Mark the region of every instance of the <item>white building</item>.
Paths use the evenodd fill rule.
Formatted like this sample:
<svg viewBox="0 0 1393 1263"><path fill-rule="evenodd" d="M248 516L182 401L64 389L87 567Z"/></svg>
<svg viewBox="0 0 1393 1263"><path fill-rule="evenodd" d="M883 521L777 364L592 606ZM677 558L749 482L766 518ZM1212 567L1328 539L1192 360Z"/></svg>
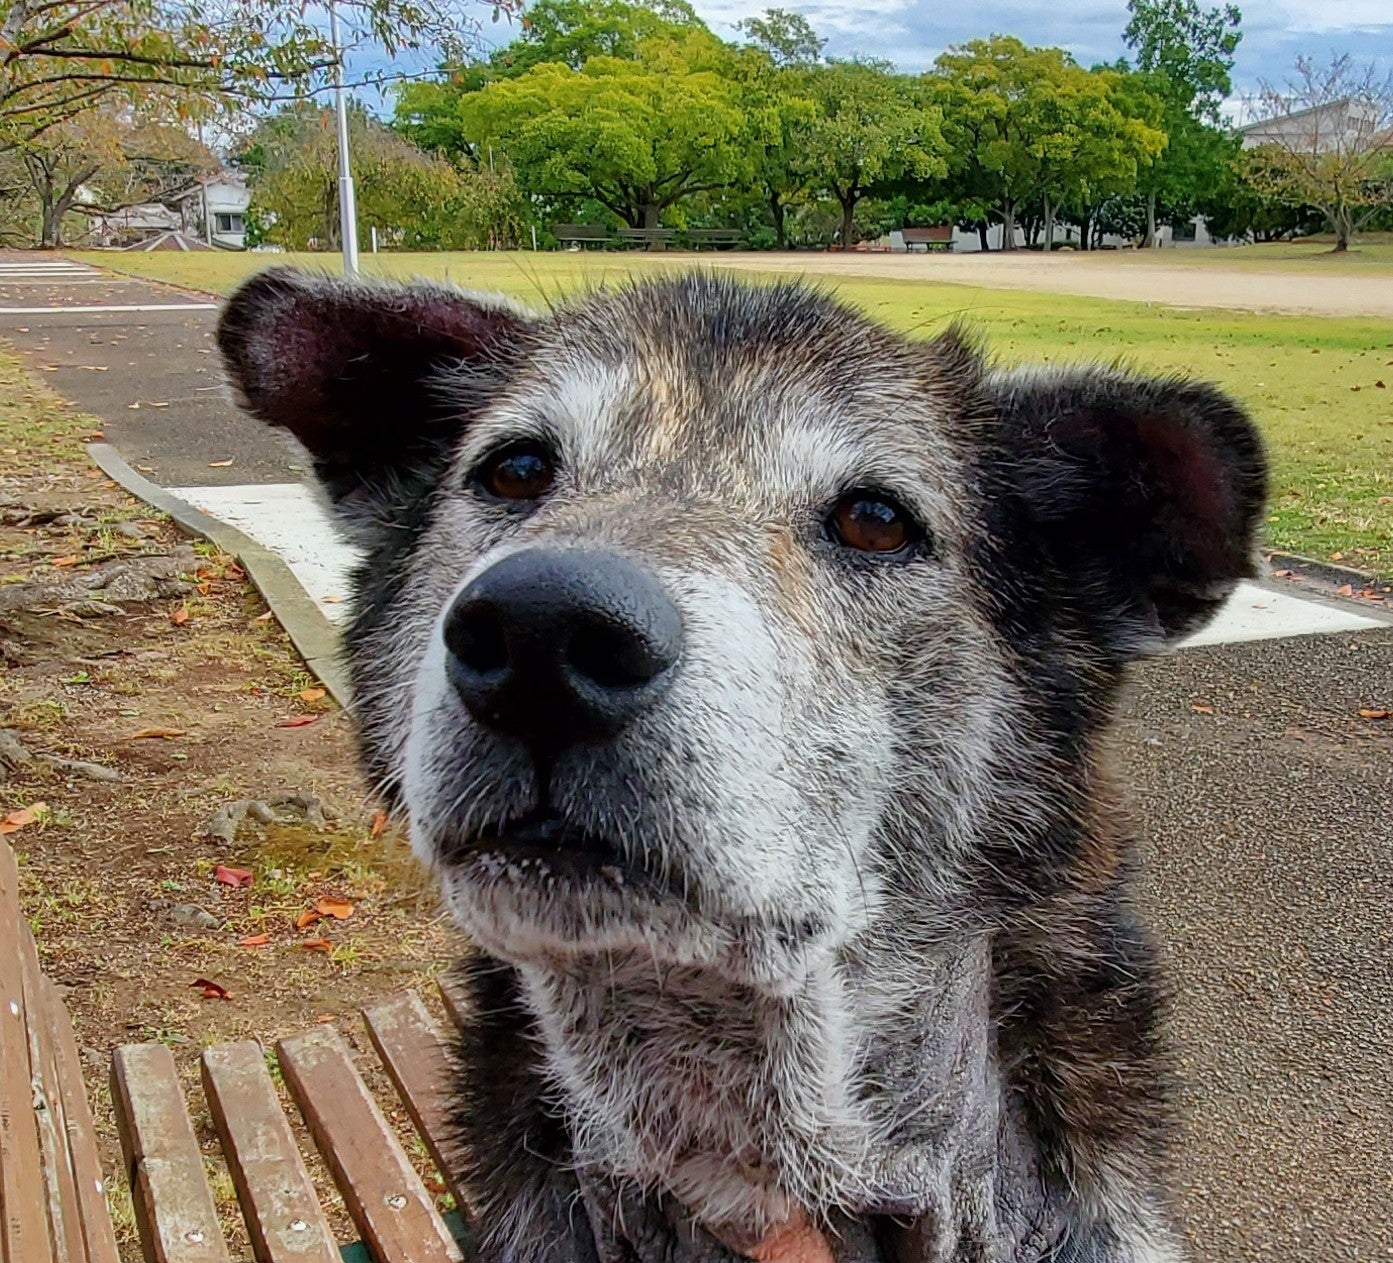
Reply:
<svg viewBox="0 0 1393 1263"><path fill-rule="evenodd" d="M1238 129L1244 149L1253 149L1265 144L1277 144L1290 152L1305 153L1353 152L1366 149L1379 125L1379 110L1373 103L1345 98L1325 104L1279 114L1264 120L1247 124Z"/></svg>
<svg viewBox="0 0 1393 1263"><path fill-rule="evenodd" d="M188 191L178 200L186 227L218 248L241 249L245 247L246 213L250 200L250 194L241 176L225 171Z"/></svg>

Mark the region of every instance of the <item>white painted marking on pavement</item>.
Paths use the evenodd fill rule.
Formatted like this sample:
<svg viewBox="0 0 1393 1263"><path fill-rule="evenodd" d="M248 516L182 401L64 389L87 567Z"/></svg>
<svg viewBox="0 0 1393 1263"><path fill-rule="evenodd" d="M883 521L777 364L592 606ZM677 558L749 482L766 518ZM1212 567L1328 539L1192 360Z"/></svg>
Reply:
<svg viewBox="0 0 1393 1263"><path fill-rule="evenodd" d="M172 488L170 492L197 508L232 525L281 557L310 597L333 623L340 623L348 617L349 572L359 558L357 550L344 543L333 526L324 505L308 487L299 483Z"/></svg>
<svg viewBox="0 0 1393 1263"><path fill-rule="evenodd" d="M0 315L24 315L61 313L72 314L120 313L126 312L137 313L168 310L217 310L218 303L171 303L163 304L45 306L41 307L0 307Z"/></svg>
<svg viewBox="0 0 1393 1263"><path fill-rule="evenodd" d="M338 536L322 503L309 487L298 483L177 488L171 492L204 511L231 524L282 557L305 589L334 623L347 617L348 574L360 555ZM1241 584L1208 627L1181 644L1188 646L1234 643L1302 635L1360 631L1389 626L1393 623L1365 616L1355 610L1250 583Z"/></svg>

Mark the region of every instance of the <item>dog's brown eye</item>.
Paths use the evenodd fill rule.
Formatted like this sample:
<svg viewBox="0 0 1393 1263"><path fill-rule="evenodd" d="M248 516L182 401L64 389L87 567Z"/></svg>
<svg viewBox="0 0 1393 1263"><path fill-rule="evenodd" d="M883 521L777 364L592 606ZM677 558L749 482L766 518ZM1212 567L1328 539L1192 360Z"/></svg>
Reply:
<svg viewBox="0 0 1393 1263"><path fill-rule="evenodd" d="M922 537L922 531L907 510L892 499L873 491L853 491L843 496L833 508L827 520L829 532L837 542L858 552L888 554L901 551Z"/></svg>
<svg viewBox="0 0 1393 1263"><path fill-rule="evenodd" d="M487 493L500 499L516 501L538 500L551 489L555 478L555 467L552 455L539 443L523 442L507 446L486 459L475 472L474 479Z"/></svg>

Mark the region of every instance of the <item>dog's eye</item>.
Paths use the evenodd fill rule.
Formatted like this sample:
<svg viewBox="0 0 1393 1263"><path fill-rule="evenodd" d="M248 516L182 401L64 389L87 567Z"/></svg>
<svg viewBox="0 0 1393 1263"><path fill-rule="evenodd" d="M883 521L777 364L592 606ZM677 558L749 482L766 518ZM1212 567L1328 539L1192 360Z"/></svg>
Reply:
<svg viewBox="0 0 1393 1263"><path fill-rule="evenodd" d="M835 541L847 548L864 553L892 554L903 551L923 538L924 532L909 512L895 500L880 492L861 489L847 493L834 505L826 521L828 532Z"/></svg>
<svg viewBox="0 0 1393 1263"><path fill-rule="evenodd" d="M488 494L497 498L512 501L528 501L540 499L550 490L554 482L556 469L553 456L542 444L531 441L521 441L507 445L486 458L474 471L473 481Z"/></svg>

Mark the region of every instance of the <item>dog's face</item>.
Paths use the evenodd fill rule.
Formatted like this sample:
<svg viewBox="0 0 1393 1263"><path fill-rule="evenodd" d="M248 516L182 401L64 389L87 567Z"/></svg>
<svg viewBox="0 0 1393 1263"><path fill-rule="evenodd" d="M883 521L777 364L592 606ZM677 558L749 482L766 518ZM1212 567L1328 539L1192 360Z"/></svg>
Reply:
<svg viewBox="0 0 1393 1263"><path fill-rule="evenodd" d="M416 848L439 868L459 918L485 948L513 962L556 964L626 949L777 992L796 985L814 959L882 923L897 899L949 909L1000 812L1028 814L1046 763L1068 757L1078 698L1110 689L1127 658L1194 630L1245 571L1263 490L1261 449L1241 413L1210 389L1109 375L993 377L957 336L911 343L800 287L750 288L699 276L599 294L539 320L440 287L355 287L278 271L255 278L230 303L219 336L231 376L248 410L301 439L348 532L366 551L350 648L370 767L409 810Z"/></svg>

